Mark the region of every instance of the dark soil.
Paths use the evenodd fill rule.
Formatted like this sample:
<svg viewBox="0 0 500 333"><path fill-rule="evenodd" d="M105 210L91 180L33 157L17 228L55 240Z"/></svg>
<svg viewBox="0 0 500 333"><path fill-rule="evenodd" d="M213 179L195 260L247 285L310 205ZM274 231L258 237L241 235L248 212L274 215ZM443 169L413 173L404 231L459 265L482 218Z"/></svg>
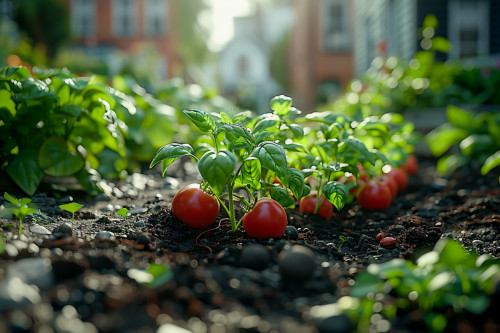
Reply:
<svg viewBox="0 0 500 333"><path fill-rule="evenodd" d="M476 170L464 169L447 178L441 178L435 172L431 162L423 161L418 175L411 177L407 190L399 195L387 211L366 211L353 202L327 222L318 217L299 213L298 209L287 211L289 225L296 228L279 239L258 240L247 237L244 231L231 232L229 223L222 213L213 227L201 230L190 229L176 218L170 210L171 199L180 187L197 179L191 164L178 164L175 173L161 179L158 171L132 175L126 180L110 185L111 199L104 195L86 200L76 194L72 198L38 193L32 198L44 214L25 219L23 236L17 235L17 221L0 219L4 226L5 251L0 257L0 332L183 332L180 328L195 332L349 332L349 325L342 316L318 322L311 311L313 306L331 304L348 294L354 278L370 264L383 262L395 258L415 259L432 248L439 239L449 237L459 240L467 249L500 258L500 191L497 172L481 178ZM465 332L500 332L500 318L465 315L453 319L446 330ZM408 320L399 320L379 331L406 332L427 332L417 316ZM284 267L284 255L293 245L303 245L313 253L297 255L291 270ZM145 272L152 264L168 267L163 280L148 286ZM85 204L72 221L70 213L61 211L58 205L72 200ZM375 238L381 231L397 240L393 248L382 248ZM131 215L124 219L114 213L121 207L129 208ZM73 224L73 235L66 234L64 223ZM308 260L313 263L308 273Z"/></svg>

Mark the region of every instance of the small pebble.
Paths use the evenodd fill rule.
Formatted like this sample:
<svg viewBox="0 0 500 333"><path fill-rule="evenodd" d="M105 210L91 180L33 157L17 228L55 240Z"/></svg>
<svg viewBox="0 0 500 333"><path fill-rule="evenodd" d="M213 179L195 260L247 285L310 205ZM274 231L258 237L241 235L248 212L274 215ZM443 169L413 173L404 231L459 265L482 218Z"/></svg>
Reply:
<svg viewBox="0 0 500 333"><path fill-rule="evenodd" d="M142 221L138 221L134 223L134 226L137 227L144 227L145 225L146 224Z"/></svg>
<svg viewBox="0 0 500 333"><path fill-rule="evenodd" d="M149 210L145 207L134 207L129 210L129 214L132 215L137 215L146 213Z"/></svg>
<svg viewBox="0 0 500 333"><path fill-rule="evenodd" d="M110 239L114 239L115 237L115 236L112 232L108 231L100 231L96 234L95 238L102 240Z"/></svg>
<svg viewBox="0 0 500 333"><path fill-rule="evenodd" d="M292 225L288 225L286 228L285 233L290 239L294 240L298 238L298 233L297 229L293 226Z"/></svg>
<svg viewBox="0 0 500 333"><path fill-rule="evenodd" d="M405 227L401 225L396 225L393 230L397 232L400 232L408 230L405 228L407 227Z"/></svg>
<svg viewBox="0 0 500 333"><path fill-rule="evenodd" d="M396 242L396 238L390 237L385 237L380 241L380 245L385 248L391 248L395 246Z"/></svg>
<svg viewBox="0 0 500 333"><path fill-rule="evenodd" d="M245 267L250 268L256 270L262 270L266 268L269 264L271 260L271 256L268 249L264 246L260 244L250 244L243 247L240 257L241 264Z"/></svg>
<svg viewBox="0 0 500 333"><path fill-rule="evenodd" d="M71 225L65 223L58 226L53 230L52 234L57 238L61 238L69 236L72 236L73 231L72 230Z"/></svg>
<svg viewBox="0 0 500 333"><path fill-rule="evenodd" d="M350 320L348 316L344 314L332 316L326 318L319 323L318 328L318 333L348 333L352 332L352 325Z"/></svg>
<svg viewBox="0 0 500 333"><path fill-rule="evenodd" d="M35 233L33 234L44 235L51 235L52 233L44 227L40 225L36 224L34 224L29 227L30 232Z"/></svg>
<svg viewBox="0 0 500 333"><path fill-rule="evenodd" d="M294 245L287 251L282 251L278 257L279 263L279 269L282 276L285 280L299 282L303 282L311 277L315 268L315 255L309 248L299 245Z"/></svg>
<svg viewBox="0 0 500 333"><path fill-rule="evenodd" d="M151 243L151 237L149 234L145 233L141 233L137 235L137 241L136 239L137 244L143 245L147 245Z"/></svg>

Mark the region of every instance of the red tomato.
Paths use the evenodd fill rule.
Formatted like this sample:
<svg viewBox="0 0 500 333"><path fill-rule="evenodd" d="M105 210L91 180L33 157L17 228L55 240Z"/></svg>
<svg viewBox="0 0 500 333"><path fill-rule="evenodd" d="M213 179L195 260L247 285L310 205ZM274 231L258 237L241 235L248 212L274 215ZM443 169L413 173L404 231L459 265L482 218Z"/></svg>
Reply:
<svg viewBox="0 0 500 333"><path fill-rule="evenodd" d="M406 173L402 167L401 166L397 169L391 168L391 169L387 174L393 176L398 186L398 191L400 192L405 190L408 184L408 177Z"/></svg>
<svg viewBox="0 0 500 333"><path fill-rule="evenodd" d="M382 210L386 209L390 206L392 199L392 195L390 190L388 186L376 180L371 180L363 185L357 195L357 199L361 207L366 209L373 210Z"/></svg>
<svg viewBox="0 0 500 333"><path fill-rule="evenodd" d="M390 174L386 174L382 176L380 181L385 184L389 188L391 192L392 198L393 199L395 198L398 192L398 185L396 181L393 176L389 175Z"/></svg>
<svg viewBox="0 0 500 333"><path fill-rule="evenodd" d="M299 208L299 212L305 212L310 214L314 214L314 212L316 205L317 194L316 191L312 191L310 194L300 199ZM330 220L333 214L333 204L329 201L322 195L323 202L321 204L317 214L321 217L328 221Z"/></svg>
<svg viewBox="0 0 500 333"><path fill-rule="evenodd" d="M408 157L405 164L405 168L408 174L413 175L415 175L418 171L418 163L417 159L415 155L412 154L408 156Z"/></svg>
<svg viewBox="0 0 500 333"><path fill-rule="evenodd" d="M204 228L209 226L214 223L219 214L219 204L216 198L201 190L199 184L190 184L179 190L172 200L172 211L175 216L192 228Z"/></svg>
<svg viewBox="0 0 500 333"><path fill-rule="evenodd" d="M270 198L265 197L260 199L259 199L252 210L244 215L242 220L242 224L248 236L255 238L274 238L281 237L285 232L287 225L287 216L285 211L281 205L276 201Z"/></svg>
<svg viewBox="0 0 500 333"><path fill-rule="evenodd" d="M337 181L346 185L353 183L357 185L349 191L350 196L351 195L355 195L359 187L364 181L360 177L357 182L355 178L352 174L348 179L346 176L344 176L340 177Z"/></svg>

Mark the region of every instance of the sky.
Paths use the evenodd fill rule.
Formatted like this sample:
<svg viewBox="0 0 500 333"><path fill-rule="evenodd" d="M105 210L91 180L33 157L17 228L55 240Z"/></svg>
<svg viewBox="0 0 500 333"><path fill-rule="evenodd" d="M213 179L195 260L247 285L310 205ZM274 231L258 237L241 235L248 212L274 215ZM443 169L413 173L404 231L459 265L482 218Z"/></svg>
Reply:
<svg viewBox="0 0 500 333"><path fill-rule="evenodd" d="M209 46L211 50L216 51L220 50L233 36L234 32L233 18L239 16L245 16L252 12L252 0L205 0L212 9L211 13L205 13L200 20L203 22L210 22L209 26L211 33L209 40Z"/></svg>

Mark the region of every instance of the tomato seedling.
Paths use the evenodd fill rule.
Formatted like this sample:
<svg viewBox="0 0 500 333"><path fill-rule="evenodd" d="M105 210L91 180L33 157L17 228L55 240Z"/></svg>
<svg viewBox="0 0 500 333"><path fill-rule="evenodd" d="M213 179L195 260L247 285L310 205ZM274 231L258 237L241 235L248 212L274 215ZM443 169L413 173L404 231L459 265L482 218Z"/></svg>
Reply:
<svg viewBox="0 0 500 333"><path fill-rule="evenodd" d="M121 216L125 219L129 212L130 211L126 208L122 208L118 210L117 209L116 214L117 214Z"/></svg>
<svg viewBox="0 0 500 333"><path fill-rule="evenodd" d="M7 209L10 214L16 216L19 220L19 235L22 235L23 227L22 222L25 216L32 214L38 211L35 204L31 203L32 200L28 198L24 198L18 199L4 191L4 198L11 204L10 207L6 207L3 209Z"/></svg>
<svg viewBox="0 0 500 333"><path fill-rule="evenodd" d="M287 159L284 148L279 143L272 141L260 141L253 132L243 126L242 121L247 114L238 114L232 117L222 112L218 114L211 114L198 110L184 110L183 113L203 132L207 135L203 145L199 145L197 153L190 144L171 143L161 147L150 164L150 168L161 162L163 176L168 167L180 157L189 156L197 162L198 169L203 179L200 185L200 189L214 197L227 213L231 222L232 231L236 231L242 220L236 221L234 203L235 199L239 200L244 211L250 211L256 205L258 197L263 193L267 193L284 207L293 206L294 202L286 189L262 181L263 172L275 174L284 186L289 189L297 199L309 193L309 189L304 183L304 175L302 171L292 168L288 168ZM246 192L246 196L236 193L235 189L241 189ZM284 109L289 102L284 101ZM275 100L275 108L278 108ZM226 197L228 205L224 200Z"/></svg>

